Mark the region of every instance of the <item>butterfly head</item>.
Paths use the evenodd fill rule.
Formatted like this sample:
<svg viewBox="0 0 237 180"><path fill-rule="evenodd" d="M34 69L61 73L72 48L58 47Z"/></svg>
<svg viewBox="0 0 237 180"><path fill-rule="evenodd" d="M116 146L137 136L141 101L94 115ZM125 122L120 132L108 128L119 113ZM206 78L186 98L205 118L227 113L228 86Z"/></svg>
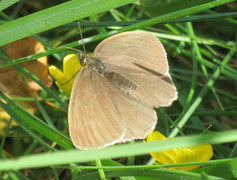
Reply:
<svg viewBox="0 0 237 180"><path fill-rule="evenodd" d="M81 65L84 66L87 64L88 60L87 61L88 56L84 53L80 51L78 54L78 58L80 62Z"/></svg>

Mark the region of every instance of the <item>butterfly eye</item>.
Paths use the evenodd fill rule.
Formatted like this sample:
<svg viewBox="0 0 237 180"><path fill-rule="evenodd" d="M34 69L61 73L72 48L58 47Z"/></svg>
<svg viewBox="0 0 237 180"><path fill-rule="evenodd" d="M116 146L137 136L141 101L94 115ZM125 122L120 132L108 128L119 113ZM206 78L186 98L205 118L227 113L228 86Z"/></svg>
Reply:
<svg viewBox="0 0 237 180"><path fill-rule="evenodd" d="M84 66L87 64L87 58L85 54L81 52L79 52L78 57L79 60L81 65Z"/></svg>

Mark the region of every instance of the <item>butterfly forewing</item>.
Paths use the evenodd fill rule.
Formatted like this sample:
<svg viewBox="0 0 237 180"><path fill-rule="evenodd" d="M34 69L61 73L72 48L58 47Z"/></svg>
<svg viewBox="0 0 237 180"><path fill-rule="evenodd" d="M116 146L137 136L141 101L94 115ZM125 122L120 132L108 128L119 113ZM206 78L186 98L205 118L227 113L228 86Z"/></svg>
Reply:
<svg viewBox="0 0 237 180"><path fill-rule="evenodd" d="M125 133L125 124L123 120L121 120L121 115L117 111L116 106L113 106L113 102L114 103L110 97L110 92L106 86L104 86L104 79L100 76L94 71L86 67L85 66L78 74L74 82L74 83L70 99L68 119L69 119L69 133L74 145L79 148L83 148L85 149L98 147L102 147L106 145L110 145L119 142Z"/></svg>
<svg viewBox="0 0 237 180"><path fill-rule="evenodd" d="M102 41L96 48L94 52L94 57L100 57L102 62L109 68L118 69L116 68L121 68L125 70L141 71L143 70L136 66L136 64L139 64L161 74L168 73L168 66L165 49L158 39L156 37L149 33L139 31L127 32L118 34L108 38Z"/></svg>
<svg viewBox="0 0 237 180"><path fill-rule="evenodd" d="M136 31L134 32L128 32L119 34L106 39L99 44L95 50L94 55L100 58L102 62L109 71L115 72L129 79L135 83L138 87L134 93L128 94L129 97L141 102L151 107L166 106L170 105L177 97L177 92L168 72L169 69L165 51L163 46L157 38L149 33Z"/></svg>

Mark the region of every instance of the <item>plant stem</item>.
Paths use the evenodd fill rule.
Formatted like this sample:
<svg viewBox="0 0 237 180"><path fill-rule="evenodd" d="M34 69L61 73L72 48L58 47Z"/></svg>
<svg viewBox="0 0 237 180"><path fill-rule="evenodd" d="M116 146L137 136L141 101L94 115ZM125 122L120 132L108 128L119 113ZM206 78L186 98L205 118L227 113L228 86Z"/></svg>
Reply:
<svg viewBox="0 0 237 180"><path fill-rule="evenodd" d="M98 172L101 180L107 180L107 178L105 176L104 170L102 168L98 168ZM102 167L101 161L102 160L98 159L94 161L96 162L96 165L98 167Z"/></svg>

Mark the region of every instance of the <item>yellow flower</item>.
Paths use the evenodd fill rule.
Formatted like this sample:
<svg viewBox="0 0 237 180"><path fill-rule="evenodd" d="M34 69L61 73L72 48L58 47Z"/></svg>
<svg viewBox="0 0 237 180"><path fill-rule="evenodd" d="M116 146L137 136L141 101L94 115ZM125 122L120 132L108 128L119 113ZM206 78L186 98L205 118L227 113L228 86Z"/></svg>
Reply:
<svg viewBox="0 0 237 180"><path fill-rule="evenodd" d="M190 162L197 162L210 160L213 155L213 150L211 145L207 144L206 145L202 145L186 148L182 148L164 151L160 152L156 152L150 153L153 158L157 160L159 164L172 164ZM154 131L148 135L146 139L147 141L148 142L167 139L164 135L157 131ZM179 167L171 167L171 169L175 169L187 171L197 168L201 166L181 166Z"/></svg>
<svg viewBox="0 0 237 180"><path fill-rule="evenodd" d="M54 66L50 66L49 69L49 71L51 75L56 81L56 85L63 91L68 94L72 93L71 92L72 86L75 79L76 75L81 68L83 67L80 63L78 57L78 55L74 54L70 54L66 56L65 56L63 60L63 71Z"/></svg>

